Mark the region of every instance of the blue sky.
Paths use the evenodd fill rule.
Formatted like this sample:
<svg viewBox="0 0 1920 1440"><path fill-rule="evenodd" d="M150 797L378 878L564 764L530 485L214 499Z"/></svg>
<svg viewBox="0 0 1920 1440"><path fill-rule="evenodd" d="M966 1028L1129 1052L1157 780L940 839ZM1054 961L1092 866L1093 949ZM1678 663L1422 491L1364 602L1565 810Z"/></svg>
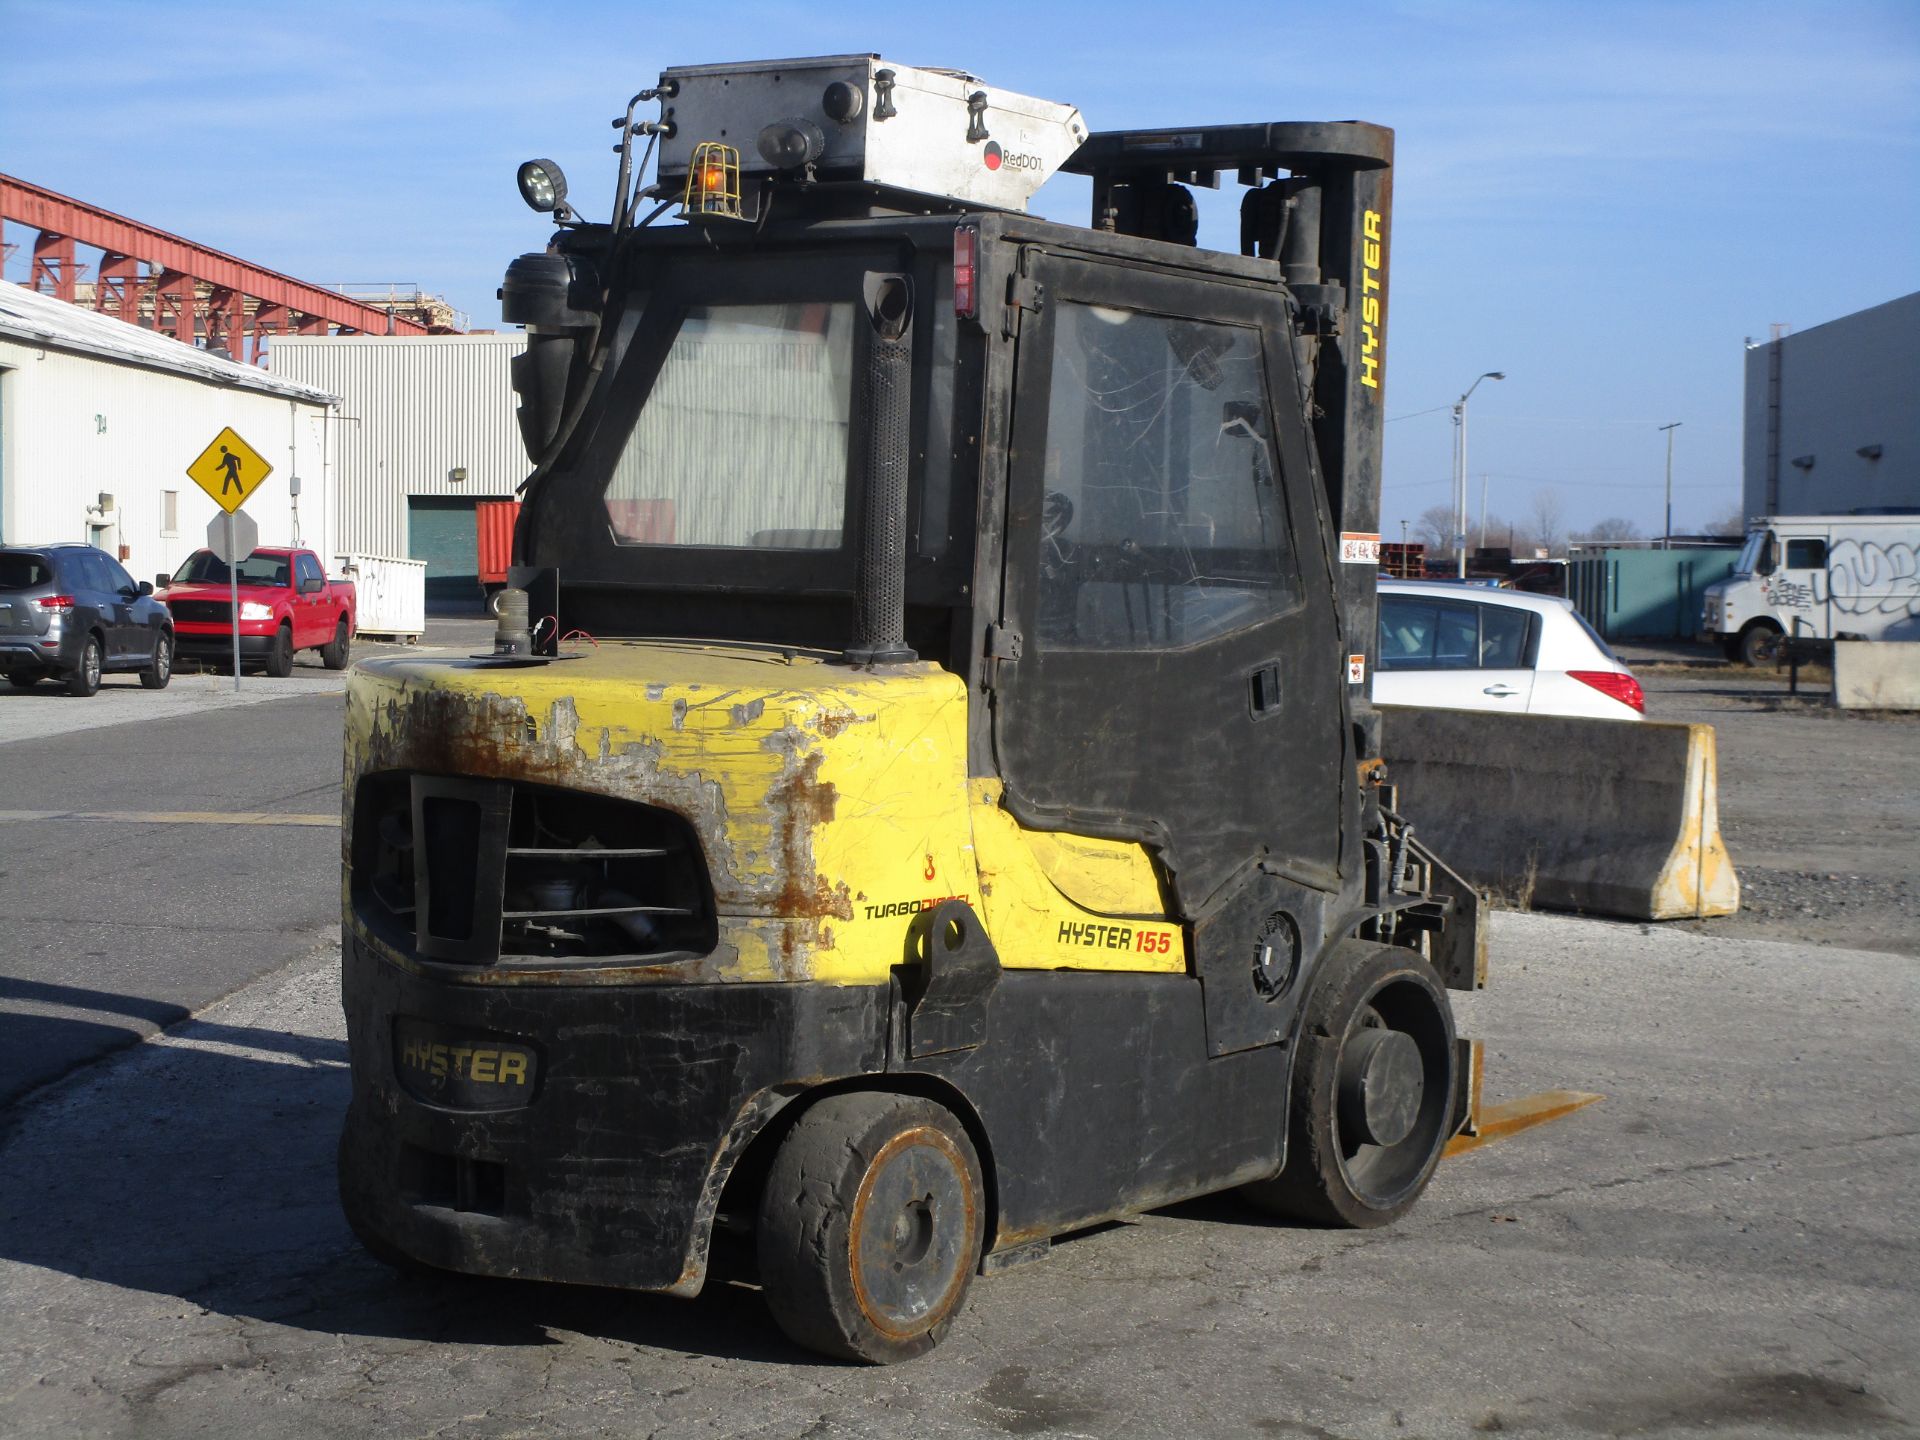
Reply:
<svg viewBox="0 0 1920 1440"><path fill-rule="evenodd" d="M1920 3L1382 3L1360 6L1102 4L1034 6L508 4L306 5L0 0L0 169L316 282L417 282L491 326L499 275L512 255L544 244L545 226L518 201L513 168L532 154L559 159L585 212L604 213L613 180L610 117L665 64L874 50L906 63L966 68L997 85L1079 104L1094 129L1267 119L1369 119L1398 130L1388 374L1384 531L1450 498L1451 426L1444 408L1483 370L1508 372L1473 397L1470 463L1475 508L1485 473L1494 511L1525 517L1537 489L1557 496L1571 530L1615 514L1659 532L1666 422L1676 420L1675 524L1684 530L1723 516L1738 503L1742 343L1782 321L1799 330L1920 288ZM1041 192L1042 213L1081 221L1086 190L1066 179ZM1223 208L1202 233L1231 248L1238 190L1226 188Z"/></svg>

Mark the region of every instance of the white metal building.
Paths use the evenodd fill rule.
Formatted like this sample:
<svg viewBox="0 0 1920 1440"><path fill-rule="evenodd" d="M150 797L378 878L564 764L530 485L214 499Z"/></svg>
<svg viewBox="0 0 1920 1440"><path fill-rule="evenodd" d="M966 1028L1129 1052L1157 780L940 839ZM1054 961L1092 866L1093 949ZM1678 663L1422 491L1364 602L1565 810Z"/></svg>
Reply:
<svg viewBox="0 0 1920 1440"><path fill-rule="evenodd" d="M1920 291L1768 342L1749 345L1745 359L1743 505L1749 515L1841 514L1920 508Z"/></svg>
<svg viewBox="0 0 1920 1440"><path fill-rule="evenodd" d="M274 337L268 366L276 377L340 396L337 486L338 550L426 560L429 599L454 602L478 600L476 501L512 498L530 470L515 416L518 403L511 386L511 361L525 349L525 335L514 333L419 337Z"/></svg>
<svg viewBox="0 0 1920 1440"><path fill-rule="evenodd" d="M137 578L168 572L205 543L207 526L221 510L184 472L224 427L232 426L274 469L246 504L263 544L305 543L326 558L334 554L331 447L336 431L329 394L7 282L0 282L0 544L87 541L118 555Z"/></svg>

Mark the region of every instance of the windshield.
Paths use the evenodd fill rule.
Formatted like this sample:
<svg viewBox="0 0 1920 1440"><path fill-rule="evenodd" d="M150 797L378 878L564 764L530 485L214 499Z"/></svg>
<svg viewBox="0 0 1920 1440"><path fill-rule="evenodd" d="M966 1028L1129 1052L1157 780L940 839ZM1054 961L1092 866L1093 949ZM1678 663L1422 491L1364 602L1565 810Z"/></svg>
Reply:
<svg viewBox="0 0 1920 1440"><path fill-rule="evenodd" d="M290 582L289 557L255 552L240 563L237 569L237 581L240 586L286 588ZM175 584L202 583L229 583L228 565L211 552L202 550L193 554L172 577Z"/></svg>
<svg viewBox="0 0 1920 1440"><path fill-rule="evenodd" d="M1754 531L1749 534L1734 567L1734 574L1742 576L1752 576L1756 571L1765 543L1769 539L1770 531Z"/></svg>
<svg viewBox="0 0 1920 1440"><path fill-rule="evenodd" d="M690 306L603 492L613 537L622 544L763 549L838 549L842 539L847 487L854 306L844 301L785 304L694 305Z"/></svg>

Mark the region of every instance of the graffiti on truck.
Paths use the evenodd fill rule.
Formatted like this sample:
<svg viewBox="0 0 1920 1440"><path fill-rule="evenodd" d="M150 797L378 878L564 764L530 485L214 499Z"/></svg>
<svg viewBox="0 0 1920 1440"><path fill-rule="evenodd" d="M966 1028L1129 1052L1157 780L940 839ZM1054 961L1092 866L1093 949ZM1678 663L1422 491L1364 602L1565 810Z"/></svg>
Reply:
<svg viewBox="0 0 1920 1440"><path fill-rule="evenodd" d="M1831 546L1825 585L1834 610L1847 615L1920 615L1920 548L1909 542L1878 543L1844 539Z"/></svg>
<svg viewBox="0 0 1920 1440"><path fill-rule="evenodd" d="M1814 591L1812 585L1790 579L1783 575L1776 575L1761 580L1761 591L1768 603L1775 608L1791 610L1810 610L1814 603Z"/></svg>

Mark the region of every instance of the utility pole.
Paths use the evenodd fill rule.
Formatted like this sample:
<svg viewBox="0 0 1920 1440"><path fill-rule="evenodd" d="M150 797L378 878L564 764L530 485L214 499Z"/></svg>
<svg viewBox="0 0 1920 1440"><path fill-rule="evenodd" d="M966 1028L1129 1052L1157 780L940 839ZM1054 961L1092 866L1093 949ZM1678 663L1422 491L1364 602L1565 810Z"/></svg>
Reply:
<svg viewBox="0 0 1920 1440"><path fill-rule="evenodd" d="M1463 581L1466 577L1466 535L1468 520L1467 477L1467 436L1466 417L1468 400L1478 384L1487 379L1504 380L1505 372L1485 372L1474 381L1452 408L1455 427L1455 530L1454 541L1457 553L1457 577Z"/></svg>
<svg viewBox="0 0 1920 1440"><path fill-rule="evenodd" d="M1488 475L1483 471L1479 534L1479 547L1485 549L1487 544L1487 517Z"/></svg>
<svg viewBox="0 0 1920 1440"><path fill-rule="evenodd" d="M1672 479L1674 432L1683 422L1673 422L1658 428L1666 433L1667 439L1665 496L1665 518L1663 548L1670 549L1672 536Z"/></svg>

